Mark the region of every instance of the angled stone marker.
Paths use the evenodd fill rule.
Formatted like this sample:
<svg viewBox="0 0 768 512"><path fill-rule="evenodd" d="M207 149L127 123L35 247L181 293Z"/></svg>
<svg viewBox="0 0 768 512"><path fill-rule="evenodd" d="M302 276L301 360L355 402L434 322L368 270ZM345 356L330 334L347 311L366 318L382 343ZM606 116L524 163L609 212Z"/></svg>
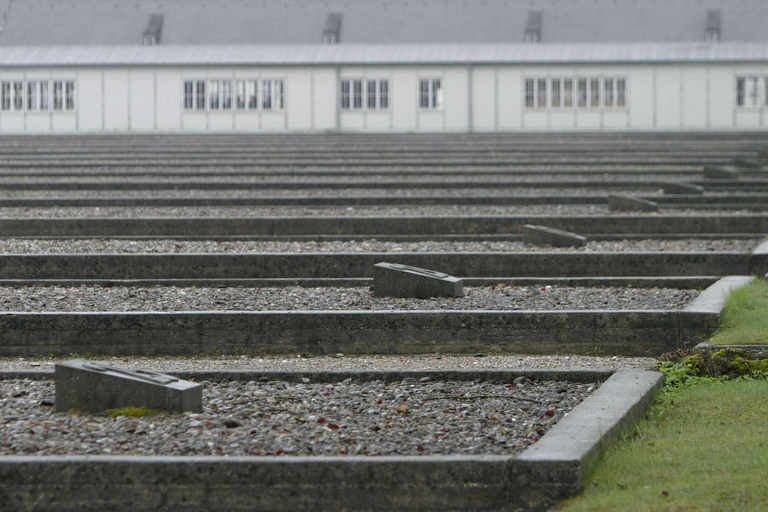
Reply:
<svg viewBox="0 0 768 512"><path fill-rule="evenodd" d="M667 182L669 183L664 183L662 187L665 194L676 194L695 195L699 195L704 194L705 188L700 186L686 183L676 182Z"/></svg>
<svg viewBox="0 0 768 512"><path fill-rule="evenodd" d="M734 180L739 177L738 172L721 167L717 166L705 166L703 174L705 179L717 179Z"/></svg>
<svg viewBox="0 0 768 512"><path fill-rule="evenodd" d="M382 262L374 265L374 283L373 288L374 296L404 297L419 298L444 297L463 297L463 283L461 279L437 271L399 264Z"/></svg>
<svg viewBox="0 0 768 512"><path fill-rule="evenodd" d="M608 203L609 211L650 211L654 212L658 211L658 204L654 202L631 196L623 195L612 195L614 194L608 196Z"/></svg>
<svg viewBox="0 0 768 512"><path fill-rule="evenodd" d="M130 407L143 407L171 412L202 412L202 385L183 380L172 376L145 370L136 370L117 367L98 362L78 360L71 360L55 365L55 407L57 411L67 411L73 409L85 412L100 412L110 409Z"/></svg>
<svg viewBox="0 0 768 512"><path fill-rule="evenodd" d="M565 231L538 225L524 225L523 234L525 243L533 245L549 245L555 247L583 247L587 242L587 238L568 231Z"/></svg>

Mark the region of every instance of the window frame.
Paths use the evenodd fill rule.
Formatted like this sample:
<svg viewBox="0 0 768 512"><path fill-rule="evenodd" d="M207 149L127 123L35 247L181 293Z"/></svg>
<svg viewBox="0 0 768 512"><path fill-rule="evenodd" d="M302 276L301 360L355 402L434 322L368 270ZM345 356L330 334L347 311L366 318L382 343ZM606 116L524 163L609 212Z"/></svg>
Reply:
<svg viewBox="0 0 768 512"><path fill-rule="evenodd" d="M419 110L428 111L442 111L444 107L444 98L443 77L419 78Z"/></svg>

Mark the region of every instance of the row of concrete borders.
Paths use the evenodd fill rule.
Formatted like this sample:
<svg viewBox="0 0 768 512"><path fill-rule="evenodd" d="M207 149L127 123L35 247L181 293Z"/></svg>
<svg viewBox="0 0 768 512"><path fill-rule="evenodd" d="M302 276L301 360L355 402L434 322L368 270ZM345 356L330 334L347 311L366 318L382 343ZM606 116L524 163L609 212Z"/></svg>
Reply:
<svg viewBox="0 0 768 512"><path fill-rule="evenodd" d="M768 233L768 214L760 213L708 214L703 213L694 215L687 214L564 215L536 215L396 216L379 216L253 217L228 218L220 217L170 218L0 218L0 232L7 237L31 236L35 237L140 236L188 236L192 237L213 236L276 236L363 235L367 236L392 235L521 234L526 224L540 225L584 235L603 234L647 234L651 236L673 234L711 234Z"/></svg>
<svg viewBox="0 0 768 512"><path fill-rule="evenodd" d="M640 356L653 356L682 347L692 346L709 336L719 326L719 308L698 308L696 301L687 311L642 310L630 311L357 311L196 312L168 313L136 312L110 313L0 313L0 332L5 333L0 356L61 355L75 353L126 355L189 355L205 353L233 354L336 353L381 354L508 352L548 354L595 352ZM716 282L705 296L726 297L725 287L734 280L749 281L749 277L732 277Z"/></svg>
<svg viewBox="0 0 768 512"><path fill-rule="evenodd" d="M601 448L643 414L664 378L658 372L620 370L611 376L597 391L551 429L541 440L518 456L271 457L13 456L0 458L0 509L19 511L102 511L125 510L127 504L135 503L148 510L215 512L237 510L282 511L307 510L489 511L542 511L582 489L585 467L598 455ZM484 372L473 372L481 379ZM491 374L488 381L499 377Z"/></svg>

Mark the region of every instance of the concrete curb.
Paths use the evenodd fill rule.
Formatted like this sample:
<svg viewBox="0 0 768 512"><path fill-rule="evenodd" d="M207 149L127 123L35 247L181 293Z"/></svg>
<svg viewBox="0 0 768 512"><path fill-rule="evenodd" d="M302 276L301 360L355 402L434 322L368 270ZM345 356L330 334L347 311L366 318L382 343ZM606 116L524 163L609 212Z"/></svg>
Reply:
<svg viewBox="0 0 768 512"><path fill-rule="evenodd" d="M539 441L516 458L513 465L513 474L520 491L516 496L517 510L546 510L559 501L579 492L582 486L585 467L598 456L601 448L605 446L625 428L641 417L647 409L653 396L663 383L663 374L656 372L629 371L617 372L577 408L559 422Z"/></svg>
<svg viewBox="0 0 768 512"><path fill-rule="evenodd" d="M636 233L675 234L717 233L724 234L753 233L768 233L768 214L760 213L723 215L703 213L699 215L671 214L634 214L567 216L548 215L476 216L323 217L193 218L0 218L0 231L6 236L62 237L103 236L247 236L330 235L377 235L494 234L521 234L525 224L542 225L587 236L602 233Z"/></svg>
<svg viewBox="0 0 768 512"><path fill-rule="evenodd" d="M393 382L409 378L419 379L427 377L434 381L446 380L455 381L470 381L509 382L518 377L532 377L538 380L566 381L587 383L606 380L614 374L614 370L560 370L538 369L513 370L491 369L459 369L455 370L310 370L303 371L277 370L217 370L169 371L164 373L183 379L200 382L205 380L214 381L273 381L300 382L307 377L311 382L330 383L341 382L349 378L356 382L363 382L376 380ZM54 372L41 370L22 370L18 371L0 371L0 381L13 379L50 380L54 378Z"/></svg>
<svg viewBox="0 0 768 512"><path fill-rule="evenodd" d="M0 332L4 333L0 356L26 356L80 354L123 355L266 354L304 353L317 354L349 353L354 354L389 354L505 352L538 354L567 353L584 354L599 350L606 354L653 356L697 343L709 336L718 326L718 314L660 310L612 311L588 311L352 311L194 312L163 313L149 312L96 313L0 313Z"/></svg>
<svg viewBox="0 0 768 512"><path fill-rule="evenodd" d="M622 277L744 275L758 267L760 260L746 252L595 252L499 252L495 253L469 252L385 253L264 253L242 254L40 254L0 255L0 280L150 280L221 279L241 279L368 278L373 276L375 264L382 262L395 263L430 269L455 276L488 277L584 277L601 276Z"/></svg>
<svg viewBox="0 0 768 512"><path fill-rule="evenodd" d="M173 511L210 511L249 510L272 511L317 510L483 511L541 511L582 488L583 467L597 456L600 447L643 413L663 377L657 372L620 371L608 379L596 393L575 409L536 444L518 456L332 457L219 457L25 456L0 458L0 498L5 509L20 511L94 510L105 511L127 510L135 507L138 498L145 509Z"/></svg>
<svg viewBox="0 0 768 512"><path fill-rule="evenodd" d="M91 285L108 287L115 286L165 286L188 287L284 287L288 286L311 287L368 287L373 285L373 278L299 278L247 279L234 278L230 279L128 279L110 280L86 279L0 279L0 286L7 287L48 286L70 286ZM665 277L661 276L643 277L534 277L513 278L507 277L461 278L466 286L494 286L502 283L508 286L550 285L575 286L654 288L704 288L713 284L719 279L714 276L685 276Z"/></svg>
<svg viewBox="0 0 768 512"><path fill-rule="evenodd" d="M728 276L721 279L716 283L706 289L690 304L684 310L685 312L696 313L704 313L715 314L719 316L724 306L729 294L733 291L749 284L754 278L750 276Z"/></svg>

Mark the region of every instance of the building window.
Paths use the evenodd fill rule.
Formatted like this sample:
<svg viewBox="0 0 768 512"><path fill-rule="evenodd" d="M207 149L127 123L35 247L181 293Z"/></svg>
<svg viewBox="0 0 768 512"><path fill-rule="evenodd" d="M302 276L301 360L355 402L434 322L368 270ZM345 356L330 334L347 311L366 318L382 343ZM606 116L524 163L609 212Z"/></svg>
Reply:
<svg viewBox="0 0 768 512"><path fill-rule="evenodd" d="M31 82L27 82L27 96L26 94L27 102L27 111L38 111L38 96L37 94L38 82L34 81L29 81Z"/></svg>
<svg viewBox="0 0 768 512"><path fill-rule="evenodd" d="M235 84L235 106L237 110L244 110L246 107L246 81L242 80L238 80Z"/></svg>
<svg viewBox="0 0 768 512"><path fill-rule="evenodd" d="M183 87L183 106L184 110L192 110L194 107L194 81L185 81Z"/></svg>
<svg viewBox="0 0 768 512"><path fill-rule="evenodd" d="M253 110L258 109L258 80L248 80L247 85L248 109Z"/></svg>
<svg viewBox="0 0 768 512"><path fill-rule="evenodd" d="M544 79L538 79L537 82L537 106L540 108L547 108L547 81Z"/></svg>
<svg viewBox="0 0 768 512"><path fill-rule="evenodd" d="M563 107L569 108L573 107L573 79L563 79Z"/></svg>
<svg viewBox="0 0 768 512"><path fill-rule="evenodd" d="M46 81L39 82L39 107L41 111L48 111L50 108L50 82Z"/></svg>
<svg viewBox="0 0 768 512"><path fill-rule="evenodd" d="M528 108L533 108L535 104L534 79L525 79L525 106Z"/></svg>
<svg viewBox="0 0 768 512"><path fill-rule="evenodd" d="M737 87L736 103L738 107L756 108L768 105L768 77L764 77L751 76L747 77L737 77L736 83Z"/></svg>
<svg viewBox="0 0 768 512"><path fill-rule="evenodd" d="M586 79L579 79L577 83L578 87L578 107L583 108L587 106L587 101L588 97L587 86L588 83Z"/></svg>
<svg viewBox="0 0 768 512"><path fill-rule="evenodd" d="M74 81L66 81L65 84L65 109L70 111L75 109L75 85Z"/></svg>
<svg viewBox="0 0 768 512"><path fill-rule="evenodd" d="M283 80L263 80L261 89L262 97L262 108L265 110L283 110Z"/></svg>
<svg viewBox="0 0 768 512"><path fill-rule="evenodd" d="M209 89L208 93L209 99L209 110L219 110L221 104L220 81L216 80L210 80L209 83Z"/></svg>
<svg viewBox="0 0 768 512"><path fill-rule="evenodd" d="M232 82L227 80L221 82L221 106L222 110L232 110Z"/></svg>
<svg viewBox="0 0 768 512"><path fill-rule="evenodd" d="M352 109L361 109L363 105L363 84L362 80L354 80L352 83L352 92L353 96L352 103Z"/></svg>
<svg viewBox="0 0 768 512"><path fill-rule="evenodd" d="M561 105L561 79L553 79L551 82L551 106L554 108L559 108Z"/></svg>
<svg viewBox="0 0 768 512"><path fill-rule="evenodd" d="M438 110L442 109L443 103L443 95L441 79L421 79L419 88L420 94L420 101L419 99L420 108L430 110Z"/></svg>
<svg viewBox="0 0 768 512"><path fill-rule="evenodd" d="M15 81L17 82L13 82L13 110L18 111L23 111L24 107L24 97L23 95L24 83L20 81Z"/></svg>
<svg viewBox="0 0 768 512"><path fill-rule="evenodd" d="M341 81L340 91L341 95L340 101L341 109L346 110L356 110L364 108L370 110L383 109L387 109L389 104L388 93L388 81L384 79L358 80L350 79L346 79Z"/></svg>
<svg viewBox="0 0 768 512"><path fill-rule="evenodd" d="M183 84L183 110L242 110L283 110L283 80L185 80Z"/></svg>
<svg viewBox="0 0 768 512"><path fill-rule="evenodd" d="M0 107L3 111L7 111L11 109L11 82L2 82L0 85Z"/></svg>
<svg viewBox="0 0 768 512"><path fill-rule="evenodd" d="M524 103L526 108L534 108L538 109L547 108L557 109L562 108L602 108L606 109L625 108L626 104L625 90L627 81L623 78L610 77L604 78L590 77L588 78L527 78L524 82Z"/></svg>
<svg viewBox="0 0 768 512"><path fill-rule="evenodd" d="M53 110L58 111L63 110L64 100L63 81L53 81Z"/></svg>

